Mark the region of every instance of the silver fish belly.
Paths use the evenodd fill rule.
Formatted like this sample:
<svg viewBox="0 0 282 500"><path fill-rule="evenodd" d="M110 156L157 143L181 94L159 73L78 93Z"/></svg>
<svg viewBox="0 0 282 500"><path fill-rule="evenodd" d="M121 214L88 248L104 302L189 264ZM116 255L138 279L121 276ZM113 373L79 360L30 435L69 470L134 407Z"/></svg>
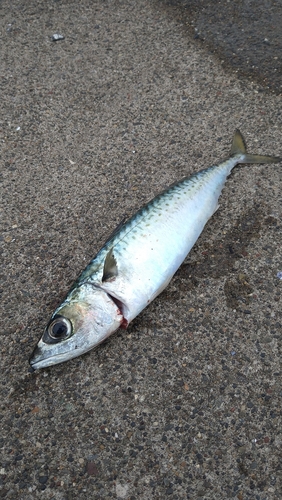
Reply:
<svg viewBox="0 0 282 500"><path fill-rule="evenodd" d="M63 303L56 309L30 359L30 364L33 370L49 366L69 360L94 348L121 326L125 327L166 287L200 235L206 223L218 207L218 200L227 177L237 163L275 163L282 160L276 157L247 154L242 134L237 130L234 135L230 157L223 162L205 169L175 184L153 199L116 231L82 273L73 286Z"/></svg>

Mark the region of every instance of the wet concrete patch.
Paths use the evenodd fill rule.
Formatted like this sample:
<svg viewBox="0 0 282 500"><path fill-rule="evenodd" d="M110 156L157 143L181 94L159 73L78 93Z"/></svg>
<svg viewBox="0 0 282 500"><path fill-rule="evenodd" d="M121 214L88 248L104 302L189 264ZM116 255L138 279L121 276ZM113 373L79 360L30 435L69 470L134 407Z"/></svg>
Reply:
<svg viewBox="0 0 282 500"><path fill-rule="evenodd" d="M217 279L223 276L228 276L234 269L234 265L237 260L248 256L248 246L253 239L259 237L264 218L268 226L270 222L277 224L276 218L265 218L265 206L262 210L259 206L254 206L238 218L232 228L224 234L222 238L213 242L212 244L204 241L200 256L196 255L198 260L184 263L176 273L176 277L187 278L187 274L191 280L190 287L197 284L198 280L204 278L213 278ZM189 290L189 284L187 285Z"/></svg>
<svg viewBox="0 0 282 500"><path fill-rule="evenodd" d="M226 298L226 302L227 306L233 309L240 309L247 314L251 312L244 307L250 302L250 298L253 292L253 288L248 282L248 275L241 273L232 279L232 278L226 280L224 286L224 290Z"/></svg>
<svg viewBox="0 0 282 500"><path fill-rule="evenodd" d="M276 218L266 215L267 211L267 206L254 205L236 220L233 227L219 240L217 240L210 244L203 241L203 246L199 255L196 250L197 261L185 262L177 272L173 282L173 286L163 293L168 295L180 297L183 291L187 293L195 288L204 279L221 279L225 277L224 291L226 300L226 305L234 310L240 310L247 315L251 312L246 307L250 302L254 289L252 283L252 277L243 272L239 272L235 263L241 259L248 259L249 252L248 248L252 241L259 238L263 229L272 227L279 231L279 223Z"/></svg>
<svg viewBox="0 0 282 500"><path fill-rule="evenodd" d="M253 1L243 0L235 2L228 0L217 2L209 0L169 0L164 2L168 9L180 20L191 35L219 58L224 66L234 69L242 76L258 81L261 86L260 90L269 89L279 94L282 92L282 7L281 2L275 1L259 0Z"/></svg>

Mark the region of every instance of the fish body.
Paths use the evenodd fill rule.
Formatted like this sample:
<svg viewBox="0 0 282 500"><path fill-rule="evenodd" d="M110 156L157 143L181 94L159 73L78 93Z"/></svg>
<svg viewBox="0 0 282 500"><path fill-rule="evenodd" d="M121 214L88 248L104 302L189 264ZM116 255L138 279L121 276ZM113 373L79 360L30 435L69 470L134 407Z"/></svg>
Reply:
<svg viewBox="0 0 282 500"><path fill-rule="evenodd" d="M175 184L157 196L141 209L115 232L85 269L75 283L64 301L55 311L30 359L31 368L36 369L59 363L80 355L95 347L120 327L125 327L166 287L200 235L206 223L218 207L218 200L226 180L234 166L240 163L272 163L280 161L280 158L247 154L241 133L237 130L234 135L230 157L218 164L207 168L186 178Z"/></svg>

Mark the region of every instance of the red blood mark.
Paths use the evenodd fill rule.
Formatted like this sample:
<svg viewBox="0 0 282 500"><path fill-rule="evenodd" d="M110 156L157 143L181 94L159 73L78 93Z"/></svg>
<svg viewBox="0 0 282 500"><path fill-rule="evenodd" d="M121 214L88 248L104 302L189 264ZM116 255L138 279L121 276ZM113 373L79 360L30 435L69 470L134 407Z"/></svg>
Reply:
<svg viewBox="0 0 282 500"><path fill-rule="evenodd" d="M122 321L120 325L121 328L126 329L127 329L128 325L128 321L123 317Z"/></svg>

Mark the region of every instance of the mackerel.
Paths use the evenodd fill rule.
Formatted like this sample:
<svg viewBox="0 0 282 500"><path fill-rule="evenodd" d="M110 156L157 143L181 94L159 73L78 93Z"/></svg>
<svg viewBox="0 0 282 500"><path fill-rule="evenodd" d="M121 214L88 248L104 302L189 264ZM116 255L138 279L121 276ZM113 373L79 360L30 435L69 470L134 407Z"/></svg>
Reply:
<svg viewBox="0 0 282 500"><path fill-rule="evenodd" d="M80 355L97 346L120 327L126 327L142 310L164 290L200 235L206 223L218 207L218 200L227 177L235 165L245 163L276 163L282 160L277 157L248 154L241 133L237 129L233 139L230 157L218 164L200 171L173 185L153 199L126 222L118 228L78 278L62 303L54 312L43 334L29 360L32 370L50 366L63 362Z"/></svg>

